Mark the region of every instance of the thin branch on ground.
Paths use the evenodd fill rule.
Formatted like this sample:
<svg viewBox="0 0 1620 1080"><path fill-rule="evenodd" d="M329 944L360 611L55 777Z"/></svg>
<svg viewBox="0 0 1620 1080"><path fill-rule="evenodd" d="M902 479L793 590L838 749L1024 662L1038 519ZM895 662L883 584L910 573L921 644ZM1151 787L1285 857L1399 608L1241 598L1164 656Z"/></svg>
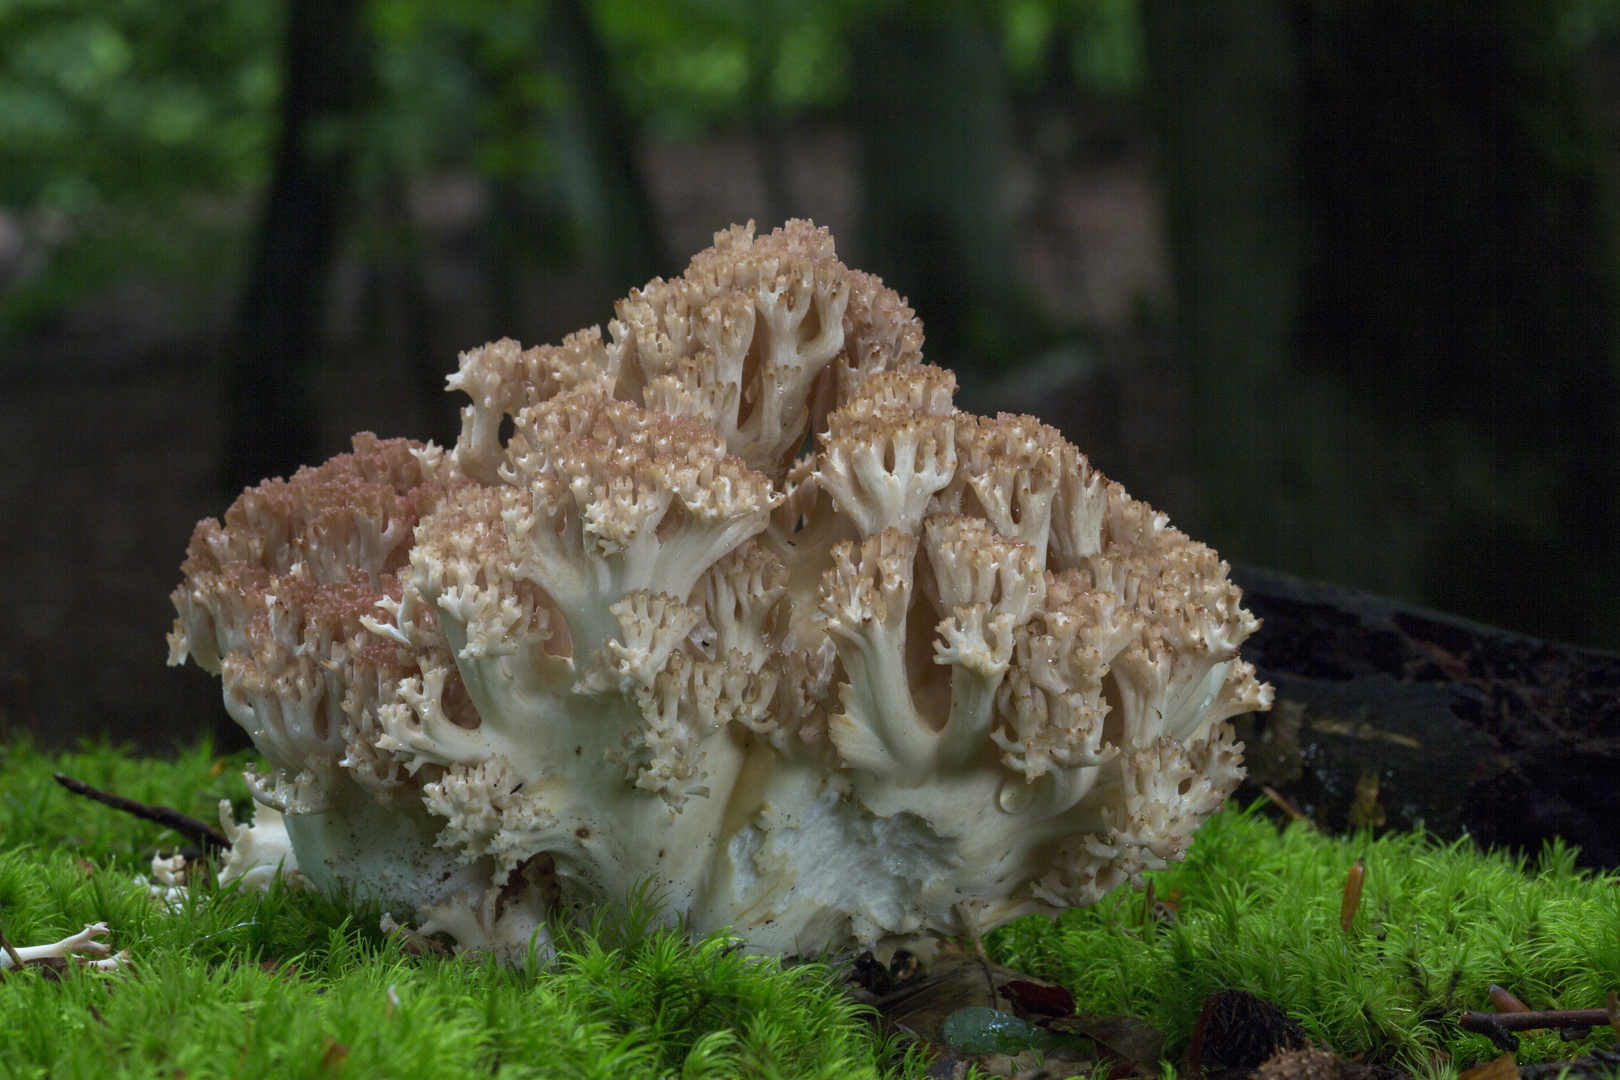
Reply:
<svg viewBox="0 0 1620 1080"><path fill-rule="evenodd" d="M54 780L69 791L140 818L168 827L198 846L211 852L228 851L232 844L221 831L199 820L170 807L149 805L95 788L77 779L56 772Z"/></svg>

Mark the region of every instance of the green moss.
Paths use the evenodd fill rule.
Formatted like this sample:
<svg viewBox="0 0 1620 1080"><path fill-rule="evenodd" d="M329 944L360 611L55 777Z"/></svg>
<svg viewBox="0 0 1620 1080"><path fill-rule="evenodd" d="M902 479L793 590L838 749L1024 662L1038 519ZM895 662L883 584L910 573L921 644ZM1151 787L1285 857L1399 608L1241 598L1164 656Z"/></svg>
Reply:
<svg viewBox="0 0 1620 1080"><path fill-rule="evenodd" d="M0 929L19 944L54 940L91 921L107 921L115 945L132 949L133 974L106 975L71 968L58 983L33 976L0 981L0 1076L37 1077L270 1077L331 1076L434 1077L828 1077L920 1076L923 1069L874 1037L859 1008L844 997L832 969L815 963L790 967L740 954L723 935L697 941L662 926L645 896L560 939L557 960L519 972L490 961L407 957L377 930L380 913L299 891L199 893L179 912L161 911L137 880L152 846L174 847L174 834L64 793L48 777L59 770L134 797L209 815L219 798L246 798L234 767L215 769L207 746L165 762L136 760L104 747L54 758L13 746L0 766Z"/></svg>
<svg viewBox="0 0 1620 1080"><path fill-rule="evenodd" d="M1487 985L1499 982L1535 1009L1603 1007L1606 991L1620 988L1620 876L1577 872L1571 848L1551 845L1532 866L1503 855L1481 855L1465 840L1448 846L1414 833L1329 839L1295 825L1282 832L1258 813L1230 808L1202 827L1185 862L1152 876L1158 897L1182 891L1176 922L1142 924L1143 894L1120 890L1092 908L1070 910L1054 922L1027 918L995 932L988 943L1001 962L1062 982L1075 993L1080 1010L1139 1015L1167 1032L1171 1055L1180 1054L1205 995L1219 988L1243 989L1267 998L1299 1018L1311 1037L1347 1055L1361 1054L1427 1074L1434 1049L1465 1065L1497 1054L1485 1038L1460 1032L1454 1020L1464 1008L1487 1009ZM1549 1032L1525 1036L1519 1063L1566 1059L1582 1052ZM1349 934L1339 928L1345 877L1358 856L1366 861L1365 889ZM1614 1033L1599 1029L1592 1045L1612 1046Z"/></svg>
<svg viewBox="0 0 1620 1080"><path fill-rule="evenodd" d="M79 751L44 755L25 741L0 744L0 851L23 847L35 850L65 850L96 862L143 859L157 843L173 847L181 842L175 835L131 816L69 794L52 781L52 774L60 771L93 786L145 802L171 806L211 823L217 821L217 801L230 798L241 818L251 805L240 775L253 758L248 754L218 757L206 740L167 759L140 758L105 744L85 744Z"/></svg>
<svg viewBox="0 0 1620 1080"><path fill-rule="evenodd" d="M836 1077L921 1076L923 1067L878 1040L825 964L783 965L741 955L722 935L695 942L660 925L646 896L603 914L591 928L562 936L557 961L517 972L486 961L406 957L377 930L379 912L302 892L196 894L181 911L163 912L137 882L153 848L177 846L173 833L67 794L49 780L53 770L210 819L221 796L245 807L239 760L219 761L205 744L166 761L140 760L102 745L68 755L43 755L22 744L0 749L0 927L14 942L41 943L102 919L137 959L132 975L68 971L59 983L31 976L0 981L0 1077L302 1077L340 1074L352 1077ZM1620 981L1620 878L1577 872L1568 849L1551 848L1534 867L1413 836L1329 840L1293 827L1283 832L1255 813L1229 809L1203 827L1186 862L1155 877L1157 895L1182 890L1177 922L1142 926L1142 894L1125 891L1057 920L1023 919L988 939L998 960L1069 985L1083 1010L1138 1015L1161 1027L1178 1055L1204 995L1219 987L1247 988L1293 1011L1313 1036L1348 1054L1362 1052L1430 1073L1430 1050L1444 1049L1463 1065L1495 1054L1482 1038L1460 1034L1451 1019L1464 1007L1484 1007L1487 983L1504 983L1533 1007L1596 1007ZM1351 933L1338 929L1344 873L1359 855L1369 868L1364 896ZM1527 1038L1519 1061L1556 1060L1582 1052L1547 1033Z"/></svg>

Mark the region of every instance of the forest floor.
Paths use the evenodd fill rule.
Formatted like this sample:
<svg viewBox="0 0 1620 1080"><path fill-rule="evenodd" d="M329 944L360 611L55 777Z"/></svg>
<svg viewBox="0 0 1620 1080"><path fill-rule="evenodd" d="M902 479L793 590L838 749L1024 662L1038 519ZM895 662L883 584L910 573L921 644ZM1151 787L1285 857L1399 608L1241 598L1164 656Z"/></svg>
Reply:
<svg viewBox="0 0 1620 1080"><path fill-rule="evenodd" d="M1278 1048L1312 1043L1342 1055L1343 1080L1453 1080L1471 1066L1495 1062L1513 1080L1551 1078L1539 1063L1571 1062L1581 1078L1611 1075L1615 1033L1603 1019L1489 1037L1462 1029L1463 1009L1488 1010L1498 983L1532 1010L1601 1010L1620 985L1620 877L1577 870L1574 851L1554 843L1532 864L1411 833L1335 838L1231 805L1202 826L1185 861L1149 875L1151 892L1120 888L1091 908L1069 910L1054 922L1035 915L945 951L931 968L842 957L794 966L749 955L723 933L698 942L663 927L646 901L603 910L587 930L559 929L558 958L516 969L380 930L380 911L277 885L266 894L213 887L206 873L170 905L148 892L150 859L185 842L172 831L67 793L51 779L56 771L134 799L211 817L222 798L244 812L243 755L220 756L205 743L164 762L102 748L42 755L25 739L0 746L0 931L13 946L37 946L105 922L109 949L128 950L128 968L103 973L59 959L0 974L0 1076L101 1077L477 1077L846 1077L999 1076L1241 1080Z"/></svg>

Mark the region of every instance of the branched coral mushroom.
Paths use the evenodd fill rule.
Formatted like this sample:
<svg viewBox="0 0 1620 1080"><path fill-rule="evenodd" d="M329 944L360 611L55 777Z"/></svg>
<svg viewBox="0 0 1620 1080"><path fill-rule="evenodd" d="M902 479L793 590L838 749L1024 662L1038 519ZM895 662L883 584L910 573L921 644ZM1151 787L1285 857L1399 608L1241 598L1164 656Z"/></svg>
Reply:
<svg viewBox="0 0 1620 1080"><path fill-rule="evenodd" d="M1025 416L978 417L955 411L952 373L921 363L922 327L893 291L837 262L827 231L793 221L767 238L733 227L679 277L632 292L608 327L527 351L508 339L466 353L448 384L470 396L454 448L356 436L352 453L246 491L224 518L199 525L185 564L171 654L223 674L225 702L272 768L249 781L256 799L284 815L299 869L315 884L372 890L468 947L521 948L552 914L619 899L649 877L698 931L731 925L758 949L787 954L859 946L880 952L992 927L1020 914L1083 904L1184 853L1198 824L1218 808L1243 774L1228 717L1270 704L1237 647L1256 627L1217 556L1099 474L1057 431Z"/></svg>

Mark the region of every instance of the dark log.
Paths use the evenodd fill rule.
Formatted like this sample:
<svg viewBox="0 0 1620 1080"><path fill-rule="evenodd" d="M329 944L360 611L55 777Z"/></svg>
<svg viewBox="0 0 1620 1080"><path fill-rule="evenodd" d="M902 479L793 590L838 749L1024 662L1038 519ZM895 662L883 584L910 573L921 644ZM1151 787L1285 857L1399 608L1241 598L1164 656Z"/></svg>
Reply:
<svg viewBox="0 0 1620 1080"><path fill-rule="evenodd" d="M1238 719L1251 771L1243 793L1259 797L1261 785L1271 786L1324 828L1424 826L1445 840L1468 833L1481 843L1535 854L1555 836L1580 848L1579 863L1591 867L1620 867L1620 782L1620 655L1556 644L1341 587L1306 582L1278 572L1240 565L1232 574L1245 591L1245 602L1265 623L1242 652L1278 690L1274 710Z"/></svg>

